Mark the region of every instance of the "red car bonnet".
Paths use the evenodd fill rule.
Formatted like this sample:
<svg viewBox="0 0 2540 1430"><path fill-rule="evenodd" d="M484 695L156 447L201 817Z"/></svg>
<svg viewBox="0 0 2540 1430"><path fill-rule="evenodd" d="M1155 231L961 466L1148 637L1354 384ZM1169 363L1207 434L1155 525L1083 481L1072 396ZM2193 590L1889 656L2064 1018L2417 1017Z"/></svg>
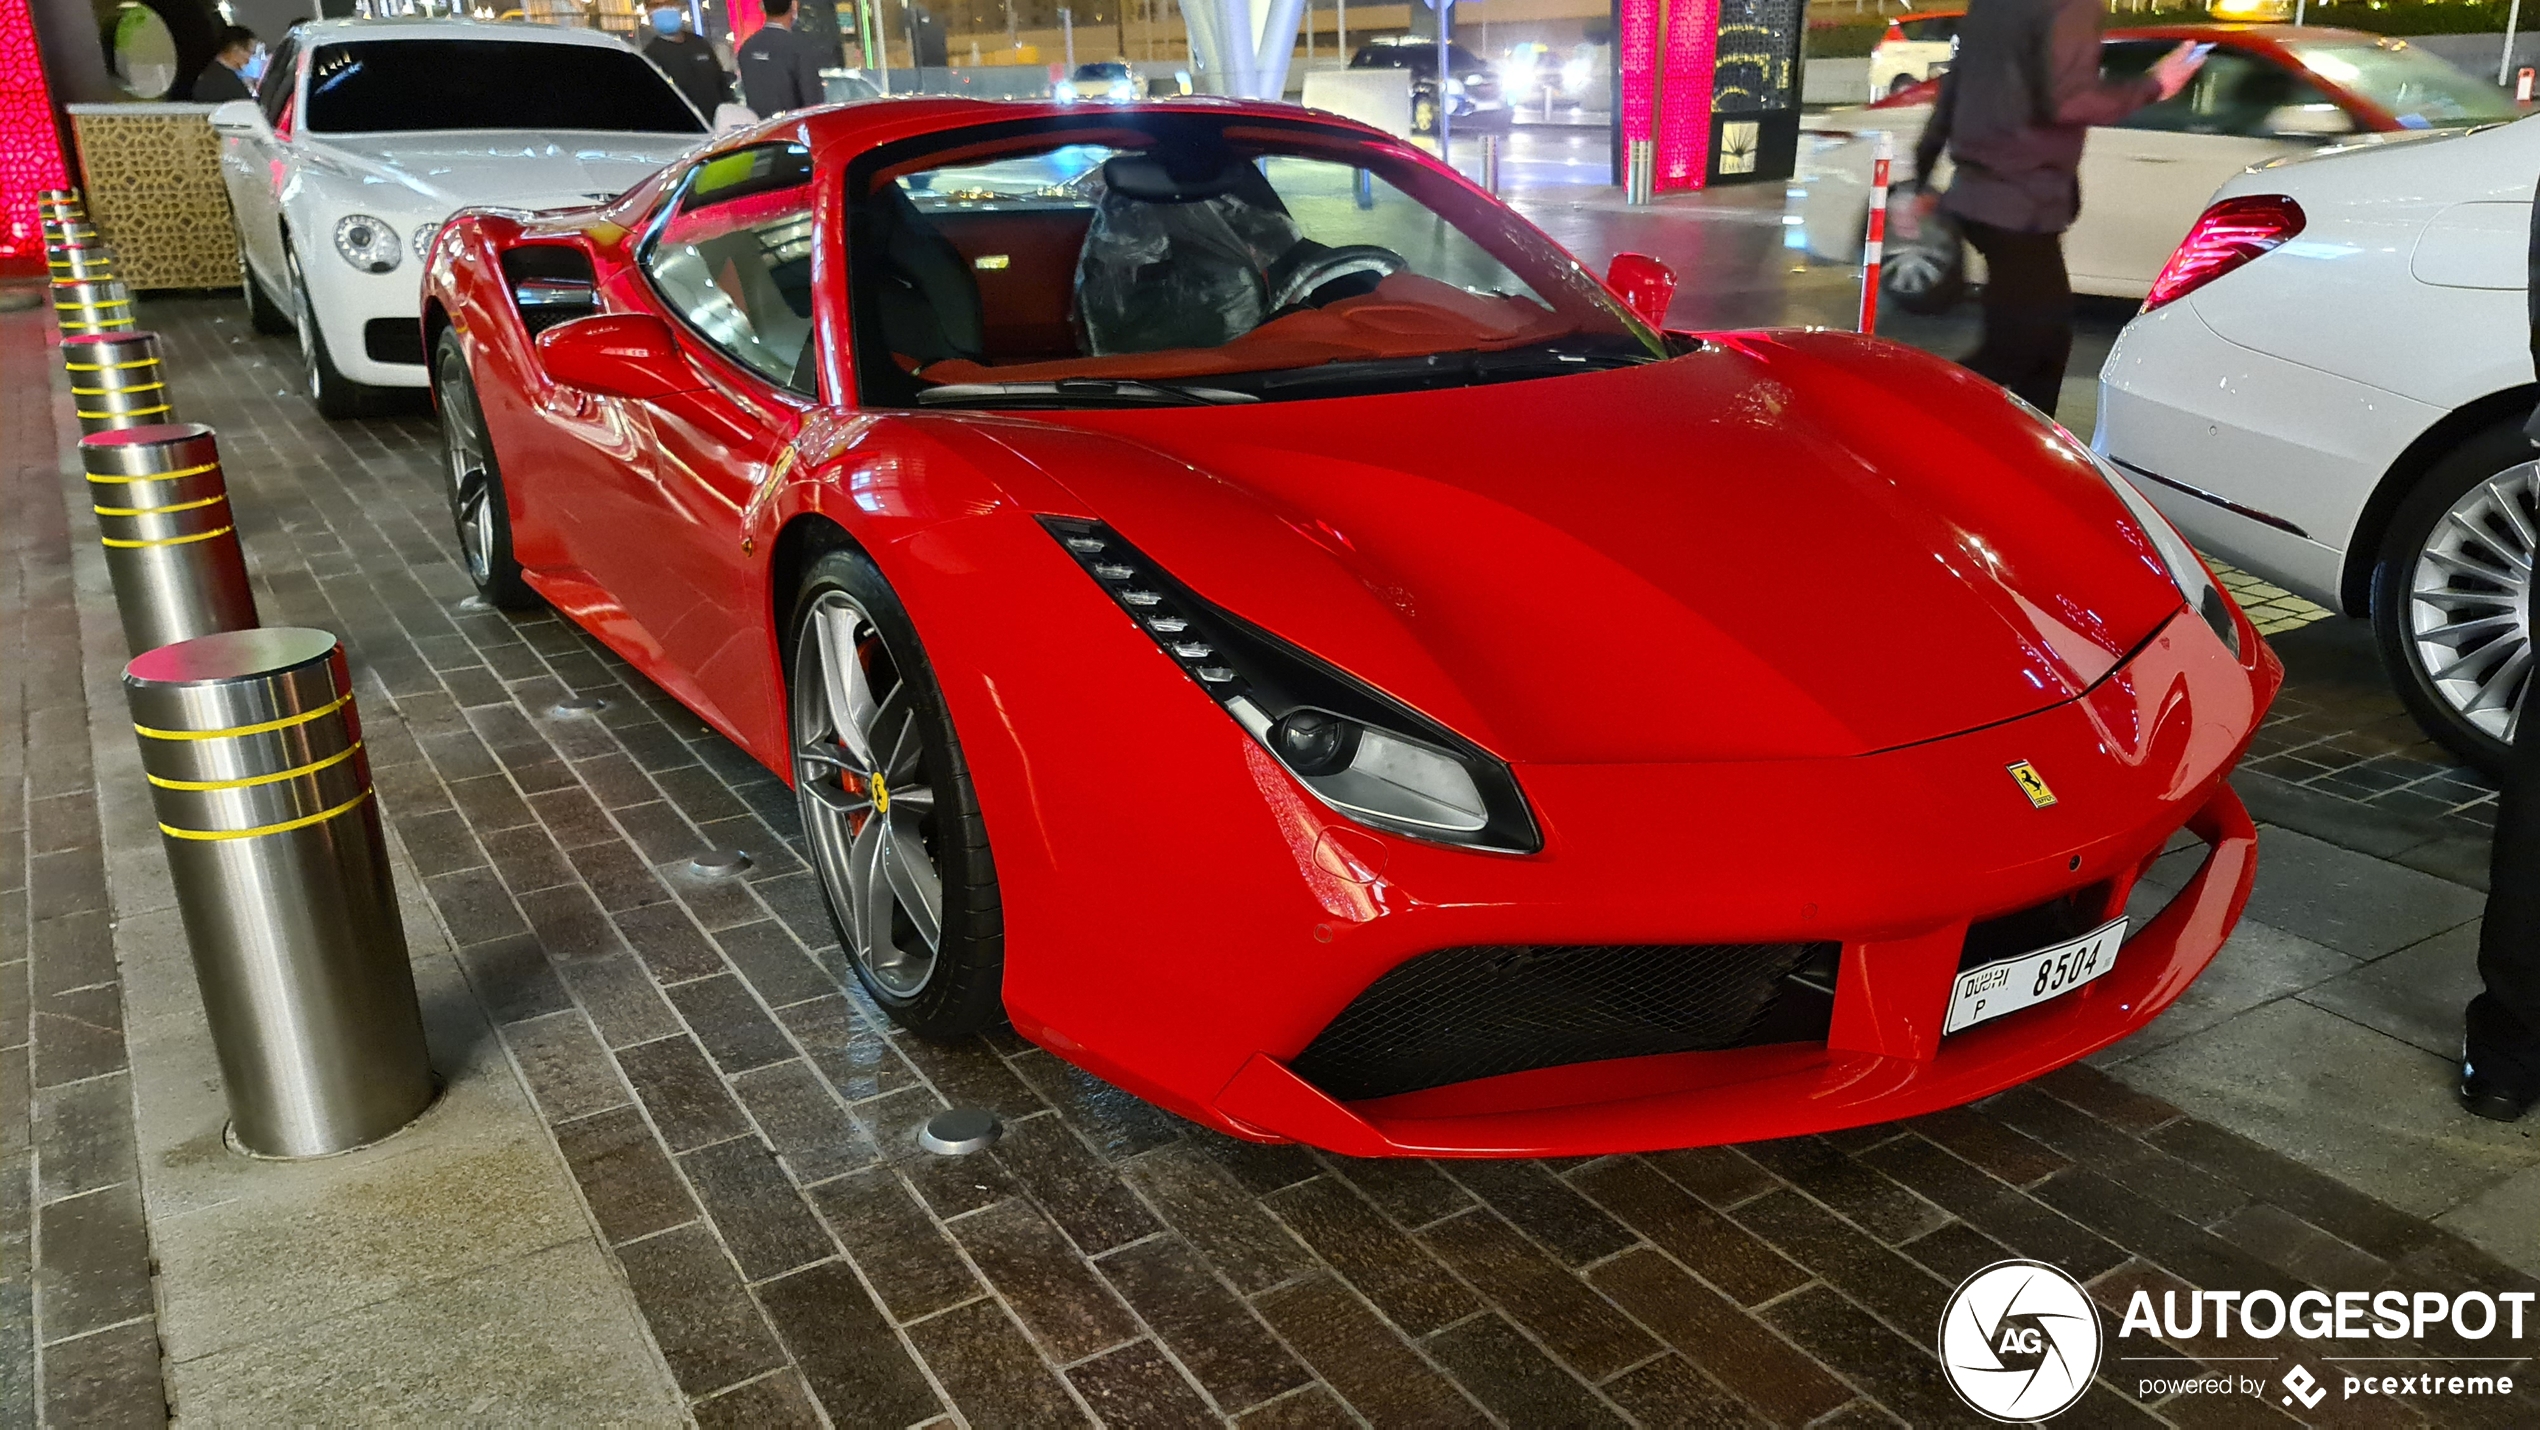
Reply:
<svg viewBox="0 0 2540 1430"><path fill-rule="evenodd" d="M1907 745L2012 718L2070 699L2099 679L2182 604L2089 461L1979 381L1934 358L1842 337L1737 335L1701 354L1639 369L1436 392L1240 407L1063 413L995 425L996 435L1196 591L1451 724L1508 759L1538 763L1653 762L1852 754Z"/></svg>

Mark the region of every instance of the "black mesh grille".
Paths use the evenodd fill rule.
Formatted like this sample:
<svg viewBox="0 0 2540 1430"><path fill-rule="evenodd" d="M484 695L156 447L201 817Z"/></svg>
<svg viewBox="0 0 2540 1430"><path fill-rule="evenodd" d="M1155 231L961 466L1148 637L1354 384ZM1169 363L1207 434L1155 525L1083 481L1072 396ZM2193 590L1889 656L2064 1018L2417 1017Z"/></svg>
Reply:
<svg viewBox="0 0 2540 1430"><path fill-rule="evenodd" d="M1970 924L1962 951L1961 972L2081 937L2107 921L2111 885L2104 880L2005 915Z"/></svg>
<svg viewBox="0 0 2540 1430"><path fill-rule="evenodd" d="M421 339L421 322L419 318L380 318L368 320L364 329L365 352L371 360L384 363L421 364L425 362Z"/></svg>
<svg viewBox="0 0 2540 1430"><path fill-rule="evenodd" d="M1580 1062L1824 1038L1830 1015L1838 944L1685 945L1681 946L1482 946L1441 950L1413 958L1377 979L1334 1018L1291 1065L1297 1074L1341 1101L1374 1098L1502 1074Z"/></svg>

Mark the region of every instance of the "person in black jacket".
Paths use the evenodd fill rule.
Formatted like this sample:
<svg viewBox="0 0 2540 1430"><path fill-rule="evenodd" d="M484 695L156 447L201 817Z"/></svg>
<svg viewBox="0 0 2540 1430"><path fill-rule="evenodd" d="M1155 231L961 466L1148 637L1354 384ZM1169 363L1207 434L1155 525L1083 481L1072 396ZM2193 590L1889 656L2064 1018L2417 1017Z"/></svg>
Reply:
<svg viewBox="0 0 2540 1430"><path fill-rule="evenodd" d="M2490 868L2489 893L2479 943L2478 968L2484 987L2465 1009L2464 1051L2458 1095L2466 1111L2497 1121L2519 1120L2540 1098L2540 693L2540 680L2533 680L2521 692L2502 784ZM2540 194L2536 194L2528 251L2526 309L2533 360L2540 364ZM2540 445L2540 410L2535 410L2524 431Z"/></svg>
<svg viewBox="0 0 2540 1430"><path fill-rule="evenodd" d="M1999 383L2050 416L2055 412L2072 339L2072 299L2059 238L2079 212L2078 165L2089 126L2109 124L2184 87L2202 59L2184 43L2139 78L2113 82L2100 78L2100 3L2096 0L1973 0L1957 31L1958 47L1916 151L1916 172L1926 182L1915 207L1921 216L1945 208L1987 262L1982 342L1965 366ZM1935 195L1927 182L1946 147L1957 169L1946 196Z"/></svg>
<svg viewBox="0 0 2540 1430"><path fill-rule="evenodd" d="M665 73L679 92L710 122L719 106L731 100L731 81L722 67L711 43L687 28L685 11L667 4L651 11L650 22L654 34L643 45L642 53Z"/></svg>
<svg viewBox="0 0 2540 1430"><path fill-rule="evenodd" d="M763 0L767 24L749 36L738 49L736 57L744 103L762 119L792 110L825 104L825 89L819 73L821 58L817 44L794 31L793 0Z"/></svg>
<svg viewBox="0 0 2540 1430"><path fill-rule="evenodd" d="M213 58L194 80L191 91L192 103L215 104L255 98L255 92L242 74L253 62L259 42L254 32L242 26L228 25L221 30L216 39L217 48Z"/></svg>

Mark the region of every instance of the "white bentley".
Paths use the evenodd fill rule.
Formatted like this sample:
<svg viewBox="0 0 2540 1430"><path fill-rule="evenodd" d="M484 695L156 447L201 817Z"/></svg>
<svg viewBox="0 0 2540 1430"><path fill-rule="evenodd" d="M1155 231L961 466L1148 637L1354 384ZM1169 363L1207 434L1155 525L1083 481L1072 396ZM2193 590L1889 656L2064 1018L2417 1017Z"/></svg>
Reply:
<svg viewBox="0 0 2540 1430"><path fill-rule="evenodd" d="M310 396L328 417L354 416L373 406L381 388L426 388L417 296L423 256L444 219L462 207L488 204L527 209L577 206L613 197L707 136L709 125L654 66L623 42L596 31L460 21L321 21L297 26L276 50L257 100L225 103L209 116L220 136L250 315L260 332L298 332Z"/></svg>

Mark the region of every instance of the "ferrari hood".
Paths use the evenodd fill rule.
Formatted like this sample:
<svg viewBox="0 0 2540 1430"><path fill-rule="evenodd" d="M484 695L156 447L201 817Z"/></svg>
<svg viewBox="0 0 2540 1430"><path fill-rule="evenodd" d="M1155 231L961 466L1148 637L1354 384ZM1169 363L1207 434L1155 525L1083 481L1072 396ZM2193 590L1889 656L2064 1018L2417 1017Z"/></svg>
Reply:
<svg viewBox="0 0 2540 1430"><path fill-rule="evenodd" d="M707 136L519 130L430 132L329 136L320 141L338 166L367 181L396 183L423 205L453 209L474 204L540 209L582 206L614 197Z"/></svg>
<svg viewBox="0 0 2540 1430"><path fill-rule="evenodd" d="M2183 603L2138 530L2077 445L1955 367L1894 346L1827 334L1719 338L1701 353L1641 368L1440 392L1250 406L1066 413L1061 420L993 422L998 440L1079 497L1084 507L1201 594L1522 762L1605 763L1808 757L1880 751L2007 720L2073 698L2111 670Z"/></svg>

